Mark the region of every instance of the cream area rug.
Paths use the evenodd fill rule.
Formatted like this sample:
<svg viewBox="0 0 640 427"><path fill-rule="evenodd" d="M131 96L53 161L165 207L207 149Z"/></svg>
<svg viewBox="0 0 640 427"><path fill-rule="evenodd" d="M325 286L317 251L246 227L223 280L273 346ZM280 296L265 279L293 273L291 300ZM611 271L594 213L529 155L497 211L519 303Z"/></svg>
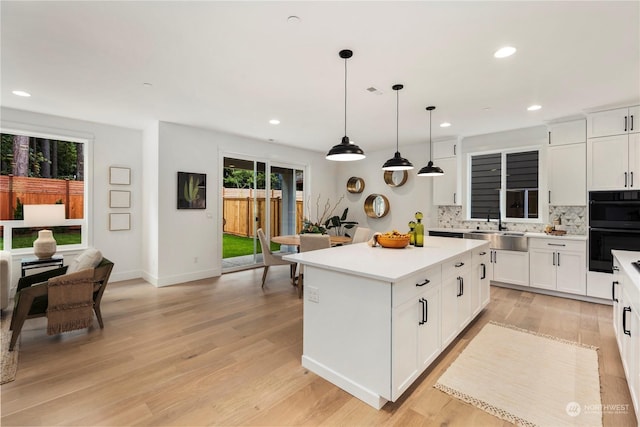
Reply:
<svg viewBox="0 0 640 427"><path fill-rule="evenodd" d="M434 386L444 392L473 405L495 416L521 426L602 426L602 413L597 348L532 332L508 325L503 325L491 322L484 327L440 378Z"/></svg>
<svg viewBox="0 0 640 427"><path fill-rule="evenodd" d="M1 374L0 379L0 385L14 380L16 375L18 363L19 339L16 344L13 351L9 351L9 346L11 335L11 331L9 330L11 318L10 313L4 313L0 321L1 338L0 351Z"/></svg>

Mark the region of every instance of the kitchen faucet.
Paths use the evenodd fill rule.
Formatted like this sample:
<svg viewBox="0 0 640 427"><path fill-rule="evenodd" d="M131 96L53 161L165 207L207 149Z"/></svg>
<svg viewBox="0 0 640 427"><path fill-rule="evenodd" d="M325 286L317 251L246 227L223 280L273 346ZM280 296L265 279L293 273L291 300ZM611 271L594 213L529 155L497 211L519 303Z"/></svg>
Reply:
<svg viewBox="0 0 640 427"><path fill-rule="evenodd" d="M506 226L503 226L502 223L501 218L501 214L499 214L498 219L498 230L501 231L507 230ZM487 215L487 222L490 222L490 217L491 211L490 209Z"/></svg>

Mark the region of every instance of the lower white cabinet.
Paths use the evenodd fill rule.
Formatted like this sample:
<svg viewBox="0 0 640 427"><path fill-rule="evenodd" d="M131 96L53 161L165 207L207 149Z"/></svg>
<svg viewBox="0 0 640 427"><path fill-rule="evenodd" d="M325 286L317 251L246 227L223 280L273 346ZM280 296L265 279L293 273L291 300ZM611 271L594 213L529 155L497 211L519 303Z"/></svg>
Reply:
<svg viewBox="0 0 640 427"><path fill-rule="evenodd" d="M490 252L491 280L499 282L524 286L529 286L529 256L528 252L501 250L492 249Z"/></svg>
<svg viewBox="0 0 640 427"><path fill-rule="evenodd" d="M640 288L640 277L636 272L626 273L623 264L630 269L634 269L630 264L632 260L638 260L638 253L626 252L628 254L636 254L632 257L628 256L622 262L616 253L624 255L625 251L614 251L614 266L612 290L613 307L613 322L616 339L620 353L621 359L636 415L640 416ZM635 274L637 282L632 281L630 274Z"/></svg>
<svg viewBox="0 0 640 427"><path fill-rule="evenodd" d="M471 318L471 296L473 284L471 278L471 267L472 255L469 253L442 264L442 346L445 347L457 336L458 332L468 324Z"/></svg>
<svg viewBox="0 0 640 427"><path fill-rule="evenodd" d="M489 303L490 295L490 281L488 273L490 253L488 249L483 247L483 248L473 250L472 255L472 264L471 279L472 283L471 290L471 311L473 317L480 312L482 308Z"/></svg>
<svg viewBox="0 0 640 427"><path fill-rule="evenodd" d="M551 238L529 238L530 286L533 287L554 290L573 294L586 295L586 242L565 239Z"/></svg>

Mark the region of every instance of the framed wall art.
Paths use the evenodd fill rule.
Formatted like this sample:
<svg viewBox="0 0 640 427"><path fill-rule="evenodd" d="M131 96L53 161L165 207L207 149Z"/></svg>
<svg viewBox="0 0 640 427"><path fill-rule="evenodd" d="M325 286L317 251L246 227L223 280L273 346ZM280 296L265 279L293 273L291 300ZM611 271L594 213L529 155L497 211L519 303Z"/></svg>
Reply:
<svg viewBox="0 0 640 427"><path fill-rule="evenodd" d="M178 172L177 183L177 209L206 209L206 174L183 172Z"/></svg>
<svg viewBox="0 0 640 427"><path fill-rule="evenodd" d="M110 167L109 172L109 183L115 185L130 185L131 181L131 172L130 168L120 167Z"/></svg>
<svg viewBox="0 0 640 427"><path fill-rule="evenodd" d="M125 191L111 190L109 194L109 207L114 208L129 208L131 199L131 191Z"/></svg>
<svg viewBox="0 0 640 427"><path fill-rule="evenodd" d="M130 230L130 213L109 213L109 230L112 231L126 230Z"/></svg>

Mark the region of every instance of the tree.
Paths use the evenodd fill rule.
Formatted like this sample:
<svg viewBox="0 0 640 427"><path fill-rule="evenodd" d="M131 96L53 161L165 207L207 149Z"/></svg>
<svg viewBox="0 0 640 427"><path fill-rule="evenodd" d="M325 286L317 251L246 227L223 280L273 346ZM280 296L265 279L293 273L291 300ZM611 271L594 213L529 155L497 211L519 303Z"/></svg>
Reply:
<svg viewBox="0 0 640 427"><path fill-rule="evenodd" d="M29 176L29 137L21 135L13 135L13 176Z"/></svg>

